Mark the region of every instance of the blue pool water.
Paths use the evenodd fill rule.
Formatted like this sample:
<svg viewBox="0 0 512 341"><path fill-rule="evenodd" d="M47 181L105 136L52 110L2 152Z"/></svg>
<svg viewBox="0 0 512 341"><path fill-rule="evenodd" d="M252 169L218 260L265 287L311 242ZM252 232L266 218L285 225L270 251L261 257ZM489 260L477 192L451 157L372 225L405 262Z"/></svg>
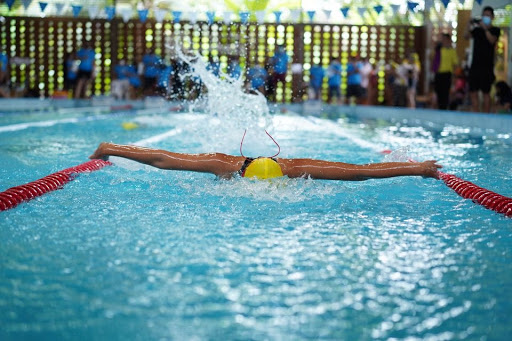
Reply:
<svg viewBox="0 0 512 341"><path fill-rule="evenodd" d="M0 340L108 339L235 340L344 340L397 339L418 340L508 340L512 334L512 302L512 221L460 197L440 181L415 177L349 182L285 179L257 182L245 179L217 180L213 175L158 170L114 159L115 166L79 176L65 187L0 214ZM361 108L331 109L300 114L294 109L265 117L268 128L281 147L281 157L310 157L356 163L385 161L380 150L396 150L391 158L438 159L445 171L507 196L512 196L511 137L489 118L478 127L468 127L467 122L477 116L468 115L439 117L439 112ZM171 112L167 106L111 112L106 108L55 108L44 101L28 110L5 110L0 115L0 191L86 161L100 141L139 144L189 153L218 151L237 155L243 133L217 116L193 111ZM267 155L275 153L273 142L253 129L248 132L244 154ZM138 129L123 130L122 122L136 122Z"/></svg>

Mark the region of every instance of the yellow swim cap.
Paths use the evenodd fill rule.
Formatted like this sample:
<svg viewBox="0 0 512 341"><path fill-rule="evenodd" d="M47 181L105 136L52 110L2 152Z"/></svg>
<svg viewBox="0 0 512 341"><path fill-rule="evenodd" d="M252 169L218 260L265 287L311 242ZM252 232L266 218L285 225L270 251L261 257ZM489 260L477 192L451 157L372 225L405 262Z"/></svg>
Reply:
<svg viewBox="0 0 512 341"><path fill-rule="evenodd" d="M132 122L124 122L120 125L126 130L132 130L138 128L138 125L136 123Z"/></svg>
<svg viewBox="0 0 512 341"><path fill-rule="evenodd" d="M250 163L245 170L243 176L249 178L255 177L259 179L267 179L284 176L282 170L279 164L274 160L270 158L257 158Z"/></svg>

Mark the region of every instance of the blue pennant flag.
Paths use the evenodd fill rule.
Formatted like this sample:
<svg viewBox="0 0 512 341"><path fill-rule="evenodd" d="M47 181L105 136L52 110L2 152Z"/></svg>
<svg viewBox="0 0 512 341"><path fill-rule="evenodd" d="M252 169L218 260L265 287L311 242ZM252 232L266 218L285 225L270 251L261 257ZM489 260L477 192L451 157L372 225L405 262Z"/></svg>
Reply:
<svg viewBox="0 0 512 341"><path fill-rule="evenodd" d="M61 14L63 9L65 5L63 2L58 2L54 3L54 5L56 8L57 15L60 15Z"/></svg>
<svg viewBox="0 0 512 341"><path fill-rule="evenodd" d="M278 23L280 23L280 18L282 14L282 12L280 11L274 11L273 14L274 12L276 23L280 24Z"/></svg>
<svg viewBox="0 0 512 341"><path fill-rule="evenodd" d="M210 25L214 23L215 16L215 12L211 11L210 11L206 12L206 13L208 20L208 24L210 24Z"/></svg>
<svg viewBox="0 0 512 341"><path fill-rule="evenodd" d="M78 5L72 5L71 8L72 6L72 11L73 15L75 18L78 17L82 9L82 6Z"/></svg>
<svg viewBox="0 0 512 341"><path fill-rule="evenodd" d="M483 0L476 0L476 2L480 5L481 5Z"/></svg>
<svg viewBox="0 0 512 341"><path fill-rule="evenodd" d="M464 6L465 2L465 0L459 0L460 5L463 6Z"/></svg>
<svg viewBox="0 0 512 341"><path fill-rule="evenodd" d="M16 0L6 0L6 4L8 5L8 9L11 10L12 7L15 1Z"/></svg>
<svg viewBox="0 0 512 341"><path fill-rule="evenodd" d="M363 18L365 13L366 13L366 8L364 7L358 7L357 9L359 14L361 18Z"/></svg>
<svg viewBox="0 0 512 341"><path fill-rule="evenodd" d="M22 3L26 11L26 8L27 10L29 6L30 6L32 2L32 0L22 0Z"/></svg>
<svg viewBox="0 0 512 341"><path fill-rule="evenodd" d="M309 18L310 22L313 22L314 17L316 12L314 11L307 11L307 14Z"/></svg>
<svg viewBox="0 0 512 341"><path fill-rule="evenodd" d="M39 2L39 4L41 11L42 12L44 13L46 8L48 4L47 2Z"/></svg>
<svg viewBox="0 0 512 341"><path fill-rule="evenodd" d="M240 20L242 24L247 24L249 17L250 13L248 12L239 12Z"/></svg>
<svg viewBox="0 0 512 341"><path fill-rule="evenodd" d="M180 11L172 11L173 20L175 23L179 23L181 19L182 12Z"/></svg>
<svg viewBox="0 0 512 341"><path fill-rule="evenodd" d="M112 20L114 18L115 14L115 7L113 6L106 6L105 8L105 12L108 20Z"/></svg>
<svg viewBox="0 0 512 341"><path fill-rule="evenodd" d="M392 8L393 15L396 15L400 7L401 6L397 4L393 4L389 6Z"/></svg>
<svg viewBox="0 0 512 341"><path fill-rule="evenodd" d="M374 9L378 16L379 14L380 16L381 11L382 13L383 7L382 5L376 5L378 6L374 6Z"/></svg>
<svg viewBox="0 0 512 341"><path fill-rule="evenodd" d="M147 9L140 9L139 11L138 9L139 18L142 23L145 23L147 19L149 10Z"/></svg>
<svg viewBox="0 0 512 341"><path fill-rule="evenodd" d="M445 8L447 8L449 3L450 3L450 0L441 0L441 1L443 4Z"/></svg>
<svg viewBox="0 0 512 341"><path fill-rule="evenodd" d="M348 12L349 11L349 7L343 7L345 8L341 8L340 10L345 18L347 18Z"/></svg>
<svg viewBox="0 0 512 341"><path fill-rule="evenodd" d="M419 4L415 2L409 1L407 1L408 9L411 11L415 12L416 10L416 8Z"/></svg>

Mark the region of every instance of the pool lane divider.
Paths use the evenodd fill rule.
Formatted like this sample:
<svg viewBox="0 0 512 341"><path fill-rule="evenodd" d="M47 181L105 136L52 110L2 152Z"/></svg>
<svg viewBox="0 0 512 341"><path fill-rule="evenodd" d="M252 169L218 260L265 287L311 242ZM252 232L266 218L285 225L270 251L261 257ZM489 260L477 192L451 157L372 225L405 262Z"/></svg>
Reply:
<svg viewBox="0 0 512 341"><path fill-rule="evenodd" d="M470 181L464 180L454 175L438 171L439 177L447 186L453 190L460 196L465 199L469 199L478 204L488 209L504 215L512 219L512 198L507 197L474 184ZM392 150L385 150L380 153L386 154L390 154ZM411 162L417 162L414 160L408 160Z"/></svg>
<svg viewBox="0 0 512 341"><path fill-rule="evenodd" d="M91 172L101 169L106 166L112 165L111 162L98 159L94 159L76 166L72 167L53 173L35 181L22 185L10 188L5 191L0 193L0 211L4 211L15 207L21 203L35 198L47 193L61 188L67 183L75 179L78 174Z"/></svg>

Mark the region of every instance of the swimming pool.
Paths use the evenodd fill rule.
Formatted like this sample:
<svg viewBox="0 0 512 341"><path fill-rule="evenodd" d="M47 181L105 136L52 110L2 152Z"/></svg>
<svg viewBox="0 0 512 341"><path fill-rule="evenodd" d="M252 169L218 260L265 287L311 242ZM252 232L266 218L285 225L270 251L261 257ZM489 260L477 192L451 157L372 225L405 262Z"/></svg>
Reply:
<svg viewBox="0 0 512 341"><path fill-rule="evenodd" d="M506 339L511 335L512 243L512 220L461 198L440 181L412 177L356 182L316 181L301 179L280 179L270 182L244 179L218 180L207 174L161 171L114 159L115 166L79 176L64 187L0 214L0 339L209 339L336 340L401 339L415 340ZM446 113L446 125L436 112L375 108L325 108L320 112L297 113L303 106L265 116L264 122L281 147L281 157L311 157L358 163L383 161L382 149L398 150L392 158L438 159L446 171L507 196L512 196L511 137L506 130L511 118L491 116L474 128L468 122L477 115ZM41 110L17 110L0 114L0 191L86 161L100 141L142 144L189 153L215 151L238 154L243 130L218 116L187 110L172 112L169 106L112 111L99 105L79 110L65 110L41 101ZM252 128L243 147L245 155L274 154L274 143ZM122 122L136 123L137 129L123 129Z"/></svg>

